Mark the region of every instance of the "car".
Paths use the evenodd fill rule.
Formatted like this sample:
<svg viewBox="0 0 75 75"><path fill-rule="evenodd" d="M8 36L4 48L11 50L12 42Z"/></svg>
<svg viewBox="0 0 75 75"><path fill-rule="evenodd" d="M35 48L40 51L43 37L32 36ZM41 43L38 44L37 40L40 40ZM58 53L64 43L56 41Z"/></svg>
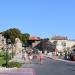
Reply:
<svg viewBox="0 0 75 75"><path fill-rule="evenodd" d="M71 51L73 52L70 53L70 59L73 61L75 61L75 49Z"/></svg>

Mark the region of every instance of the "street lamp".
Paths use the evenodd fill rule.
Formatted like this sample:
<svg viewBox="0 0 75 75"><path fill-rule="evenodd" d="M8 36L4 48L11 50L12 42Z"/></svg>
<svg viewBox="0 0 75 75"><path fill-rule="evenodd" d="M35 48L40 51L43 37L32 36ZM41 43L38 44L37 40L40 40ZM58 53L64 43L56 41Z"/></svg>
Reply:
<svg viewBox="0 0 75 75"><path fill-rule="evenodd" d="M4 52L4 39L2 39L2 49Z"/></svg>
<svg viewBox="0 0 75 75"><path fill-rule="evenodd" d="M7 47L6 52L6 67L8 67L8 54L9 44L11 44L11 40L10 39L6 39L6 43Z"/></svg>
<svg viewBox="0 0 75 75"><path fill-rule="evenodd" d="M14 53L13 49L14 45L12 43L12 59L14 57Z"/></svg>

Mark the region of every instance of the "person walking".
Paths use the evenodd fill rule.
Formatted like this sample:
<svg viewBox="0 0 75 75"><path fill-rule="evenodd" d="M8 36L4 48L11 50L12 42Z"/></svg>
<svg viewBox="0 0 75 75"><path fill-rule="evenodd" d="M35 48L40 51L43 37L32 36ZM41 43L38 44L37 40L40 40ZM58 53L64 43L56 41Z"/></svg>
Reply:
<svg viewBox="0 0 75 75"><path fill-rule="evenodd" d="M31 52L28 52L28 55L29 63L33 62L32 61L32 57L33 59L32 54Z"/></svg>
<svg viewBox="0 0 75 75"><path fill-rule="evenodd" d="M24 54L24 59L27 63L28 56L26 52Z"/></svg>
<svg viewBox="0 0 75 75"><path fill-rule="evenodd" d="M40 63L43 64L44 56L41 50L39 55L40 61Z"/></svg>

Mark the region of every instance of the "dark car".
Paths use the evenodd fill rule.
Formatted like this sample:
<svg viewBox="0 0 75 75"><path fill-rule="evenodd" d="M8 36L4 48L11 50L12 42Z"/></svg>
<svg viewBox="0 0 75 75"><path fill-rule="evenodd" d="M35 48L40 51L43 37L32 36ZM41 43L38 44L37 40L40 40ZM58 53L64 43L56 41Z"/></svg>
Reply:
<svg viewBox="0 0 75 75"><path fill-rule="evenodd" d="M70 55L70 59L73 61L75 61L75 49L73 50L72 51Z"/></svg>

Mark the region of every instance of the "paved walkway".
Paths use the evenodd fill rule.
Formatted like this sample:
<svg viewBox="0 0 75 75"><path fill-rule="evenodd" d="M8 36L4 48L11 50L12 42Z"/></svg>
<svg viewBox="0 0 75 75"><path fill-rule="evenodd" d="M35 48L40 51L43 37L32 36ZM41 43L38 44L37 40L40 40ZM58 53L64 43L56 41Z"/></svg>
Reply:
<svg viewBox="0 0 75 75"><path fill-rule="evenodd" d="M34 69L30 68L9 68L1 70L0 71L0 75L34 75Z"/></svg>
<svg viewBox="0 0 75 75"><path fill-rule="evenodd" d="M61 61L69 63L74 63L75 65L75 61L66 60L58 58L59 57L51 57L47 55L44 55L44 56L49 58L52 59Z"/></svg>

